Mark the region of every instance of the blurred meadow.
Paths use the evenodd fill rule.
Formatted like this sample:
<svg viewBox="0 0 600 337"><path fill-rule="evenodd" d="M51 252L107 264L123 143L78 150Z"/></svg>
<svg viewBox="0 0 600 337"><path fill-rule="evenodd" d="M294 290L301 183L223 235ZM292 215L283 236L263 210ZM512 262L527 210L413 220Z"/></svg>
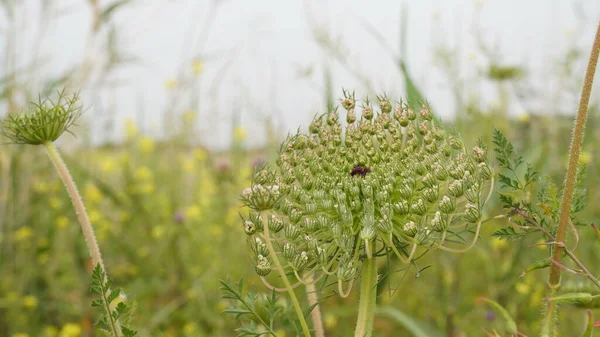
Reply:
<svg viewBox="0 0 600 337"><path fill-rule="evenodd" d="M385 92L392 99L427 100L448 127L456 129L471 147L481 138L490 145L494 127L502 130L534 168L560 183L564 176L571 130L585 68L589 44L600 15L598 1L377 1L371 2L347 1L125 0L1 0L0 7L0 116L17 113L31 101L65 88L69 92L79 91L86 111L73 136L66 134L57 142L83 196L111 278L126 294L121 300L136 304L132 322L141 337L229 337L239 325L233 316L221 313L228 305L219 292L220 280L244 280L256 291L268 291L254 272L240 218L240 192L249 185L254 166L273 160L285 135L307 125L314 115L338 104L343 88L356 91L357 99ZM90 307L89 276L92 266L68 196L42 150L21 145L0 146L0 337L64 337L97 336L91 329L97 313ZM520 275L529 264L546 256L547 247L528 247L536 241L500 241L490 235L506 221L487 222L473 251L459 256L440 252L426 256L420 264L433 266L416 275L413 271L386 274L380 288L379 305L397 307L411 322L437 332L437 336L485 336L484 330L504 332L503 320L487 305L476 300L480 295L496 300L511 312L521 331L531 336L539 333L540 305L545 292L545 273ZM600 224L600 195L593 189L600 184L600 90L593 93L586 137L580 161L587 164L588 205L582 218ZM322 303L327 336L350 336L356 313L354 291L349 300L331 296ZM580 258L592 264L600 258L594 233L589 226L581 228ZM383 316L376 319L376 336L408 336L407 323ZM564 311L564 325L583 326L583 310ZM488 217L502 212L495 197L486 209ZM566 274L562 287L576 286Z"/></svg>

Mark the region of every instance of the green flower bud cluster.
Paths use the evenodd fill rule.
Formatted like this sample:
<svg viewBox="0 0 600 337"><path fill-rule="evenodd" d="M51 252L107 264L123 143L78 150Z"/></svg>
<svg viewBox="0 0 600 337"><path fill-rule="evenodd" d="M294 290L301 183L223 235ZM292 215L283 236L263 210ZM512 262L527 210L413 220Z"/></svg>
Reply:
<svg viewBox="0 0 600 337"><path fill-rule="evenodd" d="M47 99L41 100L37 103L32 103L30 111L21 114L9 115L0 121L0 134L7 138L12 142L16 144L22 144L39 145L57 140L64 132L70 132L69 128L73 126L82 113L82 108L78 101L79 95L75 94L67 98L64 92L60 92L56 100Z"/></svg>
<svg viewBox="0 0 600 337"><path fill-rule="evenodd" d="M299 275L302 271L321 272L336 276L343 281L353 280L357 275L361 260L374 253L373 247L377 247L378 253L394 253L409 261L413 255L397 253L418 249L429 250L442 246L446 237L453 233L452 228L464 229L465 225L480 225L482 210L493 173L487 161L486 149L481 147L467 149L460 138L449 134L434 119L432 111L425 104L417 114L407 104L399 103L394 106L385 96L378 96L378 110L367 100L362 101L360 111L353 94L346 93L340 104L345 112L345 119L335 110L315 118L310 125L308 133L299 132L284 141L275 166L265 166L257 170L251 186L242 192L242 199L250 211L249 219L242 219L244 231L250 235L258 273L264 276L270 269L270 262L265 252L256 247L255 238L262 237L262 228L267 224L278 258L284 261L285 268Z"/></svg>

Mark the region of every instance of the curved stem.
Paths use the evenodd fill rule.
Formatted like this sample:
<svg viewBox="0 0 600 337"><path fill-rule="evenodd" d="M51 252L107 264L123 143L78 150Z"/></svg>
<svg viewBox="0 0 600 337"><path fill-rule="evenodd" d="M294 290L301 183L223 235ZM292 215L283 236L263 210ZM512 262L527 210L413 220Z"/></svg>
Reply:
<svg viewBox="0 0 600 337"><path fill-rule="evenodd" d="M265 224L263 233L267 247L277 270L284 283L294 307L297 316L299 320L305 337L311 337L311 335L301 307L290 282L280 262L272 245L268 226L267 225L267 220L264 216L264 212L261 212L260 215L262 219Z"/></svg>
<svg viewBox="0 0 600 337"><path fill-rule="evenodd" d="M309 281L306 287L307 298L310 307L313 307L311 314L313 325L315 332L315 337L325 337L323 324L320 307L320 304L318 304L318 299L317 290L315 286L317 280L314 279L314 273L309 273L307 280Z"/></svg>
<svg viewBox="0 0 600 337"><path fill-rule="evenodd" d="M471 243L465 248L461 249L457 249L451 248L441 245L437 246L436 248L446 251L456 253L463 253L469 250L474 246L478 239L481 227L482 222L480 220L477 224L476 231L473 239Z"/></svg>
<svg viewBox="0 0 600 337"><path fill-rule="evenodd" d="M375 314L377 290L377 270L376 259L374 256L373 258L364 260L361 278L360 292L359 309L357 323L354 336L357 337L371 337L372 333Z"/></svg>
<svg viewBox="0 0 600 337"><path fill-rule="evenodd" d="M99 266L106 276L106 270L101 255L99 246L96 239L92 225L85 208L84 204L73 179L67 167L61 157L60 154L52 142L44 142L44 146L50 159L53 163L70 197L83 233L92 262L94 266ZM114 320L111 325L112 333L117 337L122 336L121 327L119 322ZM106 309L108 317L112 317L111 311L116 308L111 301ZM107 293L111 293L109 289ZM105 298L106 301L106 293Z"/></svg>
<svg viewBox="0 0 600 337"><path fill-rule="evenodd" d="M340 297L345 298L347 298L349 295L351 291L353 286L354 280L351 280L349 283L348 287L345 292L343 288L343 283L341 279L338 279L338 290Z"/></svg>
<svg viewBox="0 0 600 337"><path fill-rule="evenodd" d="M576 181L576 173L586 125L588 108L596 67L600 52L600 23L597 29L586 72L573 133L570 149L569 158L563 194L561 201L559 214L558 227L556 237L556 242L564 242L570 216L571 207ZM560 285L560 268L553 264L551 267L548 284L552 288L558 288ZM553 259L558 262L562 261L563 247L557 246L553 252Z"/></svg>

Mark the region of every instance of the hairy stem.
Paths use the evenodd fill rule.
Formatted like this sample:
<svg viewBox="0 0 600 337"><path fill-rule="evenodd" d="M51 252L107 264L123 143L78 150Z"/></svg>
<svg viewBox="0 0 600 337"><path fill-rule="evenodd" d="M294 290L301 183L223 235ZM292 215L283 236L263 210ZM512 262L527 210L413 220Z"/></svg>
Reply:
<svg viewBox="0 0 600 337"><path fill-rule="evenodd" d="M371 259L366 258L363 262L361 277L359 307L357 323L354 336L357 337L371 337L372 333L376 307L377 283L377 272L376 257L369 258Z"/></svg>
<svg viewBox="0 0 600 337"><path fill-rule="evenodd" d="M268 226L268 222L264 215L264 212L261 212L261 216L263 219L264 226L264 230L263 235L270 255L275 265L275 267L284 283L294 307L297 316L300 322L303 333L305 337L311 337L310 331L307 324L304 314L290 282L278 258L271 242L271 240Z"/></svg>
<svg viewBox="0 0 600 337"><path fill-rule="evenodd" d="M600 23L597 29L586 72L577 115L572 137L564 189L560 207L558 226L556 241L560 243L564 242L570 218L570 212L576 180L576 171L585 130L589 102L597 63L600 51ZM550 274L548 284L550 288L559 288L561 279L559 266L553 264L550 270ZM558 262L561 261L564 248L558 245L553 251L553 259Z"/></svg>
<svg viewBox="0 0 600 337"><path fill-rule="evenodd" d="M62 159L59 152L52 142L45 142L44 146L49 157L53 163L70 197L83 233L92 262L94 266L100 266L106 276L106 270L101 256L100 249L95 236L94 231L83 202L72 177L66 165ZM115 337L121 337L122 333L120 324L116 320L112 325L112 332ZM114 310L114 305L108 302L107 315L112 319L111 311ZM106 300L106 293L103 298Z"/></svg>
<svg viewBox="0 0 600 337"><path fill-rule="evenodd" d="M314 282L314 274L311 273L308 277L308 281L306 284L306 290L309 307L313 307L311 315L315 332L315 337L325 337L324 331L323 324L320 307L320 304L317 304L318 302L317 290L315 286L316 282Z"/></svg>

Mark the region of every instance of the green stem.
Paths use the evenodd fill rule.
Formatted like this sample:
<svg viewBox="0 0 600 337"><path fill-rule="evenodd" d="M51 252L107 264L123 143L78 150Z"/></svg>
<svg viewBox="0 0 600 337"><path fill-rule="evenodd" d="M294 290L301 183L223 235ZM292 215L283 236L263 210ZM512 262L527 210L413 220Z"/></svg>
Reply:
<svg viewBox="0 0 600 337"><path fill-rule="evenodd" d="M67 167L61 157L59 152L52 142L44 142L44 146L50 159L53 163L70 197L79 221L87 246L92 262L94 266L100 266L106 276L106 270L101 255L98 243L95 236L94 231L87 213L84 204L73 179ZM121 326L116 319L113 323L111 313L115 308L113 304L109 303L106 309L107 315L111 318L113 334L116 337L122 336ZM106 301L106 293L104 297Z"/></svg>
<svg viewBox="0 0 600 337"><path fill-rule="evenodd" d="M577 115L572 137L564 189L560 207L556 241L560 243L564 243L570 217L570 213L576 180L576 173L586 124L588 108L596 67L600 51L600 23L597 29L586 72ZM560 286L561 272L557 264L552 264L548 284L550 288L557 288ZM553 259L558 262L562 261L563 250L563 246L556 246L553 252Z"/></svg>
<svg viewBox="0 0 600 337"><path fill-rule="evenodd" d="M299 320L305 337L311 337L310 331L302 310L299 303L291 284L278 258L271 242L269 230L268 226L268 222L264 215L264 212L261 212L261 217L263 221L264 225L264 231L263 233L266 245L277 270L284 283L286 289L291 299L297 316Z"/></svg>
<svg viewBox="0 0 600 337"><path fill-rule="evenodd" d="M371 337L372 333L376 306L377 286L377 271L376 258L372 257L371 259L364 259L361 276L360 295L358 317L354 337Z"/></svg>
<svg viewBox="0 0 600 337"><path fill-rule="evenodd" d="M312 320L315 333L315 337L325 337L323 324L320 307L320 304L318 304L318 296L316 286L316 282L314 282L314 274L311 272L307 279L306 290L308 302L309 306L314 306L311 312Z"/></svg>

